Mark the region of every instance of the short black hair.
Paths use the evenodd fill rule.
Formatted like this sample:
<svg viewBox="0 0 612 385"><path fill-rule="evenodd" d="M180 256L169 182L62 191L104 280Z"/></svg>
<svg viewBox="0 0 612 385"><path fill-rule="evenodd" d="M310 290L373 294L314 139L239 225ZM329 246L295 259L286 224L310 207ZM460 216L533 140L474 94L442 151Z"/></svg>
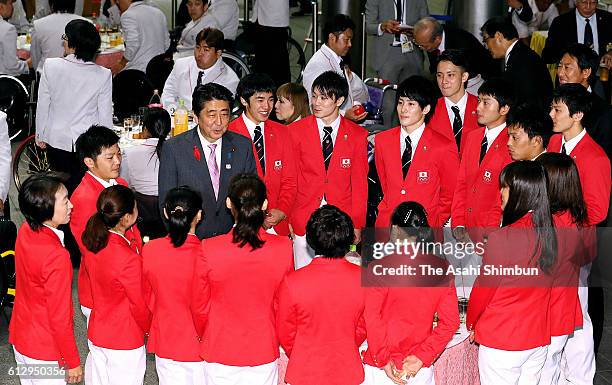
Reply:
<svg viewBox="0 0 612 385"><path fill-rule="evenodd" d="M19 191L18 200L20 210L32 230L37 231L42 227L44 222L53 218L55 206L55 195L63 185L62 181L58 177L48 174L34 174L24 181Z"/></svg>
<svg viewBox="0 0 612 385"><path fill-rule="evenodd" d="M481 86L478 91L478 96L490 96L497 100L500 109L504 106L512 107L514 103L515 95L514 91L510 83L503 79L499 78L491 78L493 79L486 80Z"/></svg>
<svg viewBox="0 0 612 385"><path fill-rule="evenodd" d="M214 100L227 101L231 110L234 101L232 92L222 85L215 83L207 83L203 85L198 85L195 89L192 96L192 108L197 117L203 108L205 103Z"/></svg>
<svg viewBox="0 0 612 385"><path fill-rule="evenodd" d="M440 54L438 62L446 61L450 62L456 66L460 67L464 72L468 72L468 58L462 50L456 49L448 49Z"/></svg>
<svg viewBox="0 0 612 385"><path fill-rule="evenodd" d="M497 17L489 19L485 22L481 28L481 32L486 33L489 37L493 37L496 32L500 32L506 40L512 40L519 37L518 32L516 28L508 18L502 17Z"/></svg>
<svg viewBox="0 0 612 385"><path fill-rule="evenodd" d="M566 105L571 116L577 113L581 113L586 114L591 108L592 103L591 100L591 96L587 89L581 85L576 83L570 83L566 84L563 84L557 87L553 92L552 103L562 103Z"/></svg>
<svg viewBox="0 0 612 385"><path fill-rule="evenodd" d="M526 103L522 103L512 108L511 108L507 116L506 125L520 127L527 135L530 140L537 136L541 137L544 148L547 147L549 140L553 133L553 124L552 120L548 114L536 106Z"/></svg>
<svg viewBox="0 0 612 385"><path fill-rule="evenodd" d="M336 14L325 22L322 32L323 34L323 38L326 43L329 41L329 34L340 34L348 29L355 30L356 26L352 19L348 16L344 14Z"/></svg>
<svg viewBox="0 0 612 385"><path fill-rule="evenodd" d="M341 75L333 71L325 71L315 79L312 85L312 91L317 90L326 96L337 100L341 97L347 98L348 94L348 84L345 78Z"/></svg>
<svg viewBox="0 0 612 385"><path fill-rule="evenodd" d="M587 46L583 44L578 43L574 43L566 47L562 52L561 58L566 54L570 56L575 59L580 70L584 70L591 69L591 72L587 82L591 85L595 82L597 73L599 68L599 57L595 51Z"/></svg>
<svg viewBox="0 0 612 385"><path fill-rule="evenodd" d="M222 31L218 29L210 27L206 27L197 34L196 39L196 45L200 45L202 41L206 42L206 45L217 50L224 50L224 43L225 39ZM204 0L204 4L208 3Z"/></svg>
<svg viewBox="0 0 612 385"><path fill-rule="evenodd" d="M74 56L86 62L91 62L94 60L101 43L100 35L93 24L87 20L77 19L69 22L65 28L65 32L67 39L68 47L73 48L75 51Z"/></svg>
<svg viewBox="0 0 612 385"><path fill-rule="evenodd" d="M244 76L240 81L236 90L236 98L242 98L248 102L250 97L257 93L270 93L274 96L276 89L275 83L269 75L262 73L254 73Z"/></svg>
<svg viewBox="0 0 612 385"><path fill-rule="evenodd" d="M83 163L85 158L89 158L96 160L97 156L101 154L103 149L111 147L119 142L119 136L109 128L98 125L93 125L78 137L75 143L76 152L81 163Z"/></svg>
<svg viewBox="0 0 612 385"><path fill-rule="evenodd" d="M337 207L332 205L326 205L316 209L309 219L306 226L306 239L309 246L314 249L316 255L329 258L343 258L349 250L354 241L354 226L351 218Z"/></svg>
<svg viewBox="0 0 612 385"><path fill-rule="evenodd" d="M68 13L74 13L75 9L75 0L49 0L49 5L51 9L53 12Z"/></svg>
<svg viewBox="0 0 612 385"><path fill-rule="evenodd" d="M413 75L401 82L397 89L396 96L396 106L402 96L418 103L421 109L423 109L428 105L430 106L430 110L425 117L425 121L427 124L434 113L438 97L438 92L437 87L434 86L432 82L421 76L417 75Z"/></svg>

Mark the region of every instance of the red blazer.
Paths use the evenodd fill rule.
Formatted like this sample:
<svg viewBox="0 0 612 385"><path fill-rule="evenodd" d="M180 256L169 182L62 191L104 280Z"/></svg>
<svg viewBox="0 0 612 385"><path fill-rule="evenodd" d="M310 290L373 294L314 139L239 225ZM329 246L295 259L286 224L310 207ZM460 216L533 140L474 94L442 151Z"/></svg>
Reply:
<svg viewBox="0 0 612 385"><path fill-rule="evenodd" d="M353 385L361 384L364 378L363 366L358 348L365 338L365 326L363 317L365 293L361 286L360 267L352 264L343 258L331 259L319 257L314 259L309 265L288 275L279 289L278 296L277 328L280 341L289 359L285 381L293 385L325 384L330 385Z"/></svg>
<svg viewBox="0 0 612 385"><path fill-rule="evenodd" d="M364 356L364 362L372 366L383 367L392 359L397 367L401 367L403 359L410 355L416 355L423 363L423 367L429 367L443 351L459 327L459 316L456 290L452 276L441 277L444 279L434 281L433 277L424 277L423 285L414 283L409 286L392 285L386 280L382 280L380 285L367 289L366 297L365 318L367 331L368 349ZM435 268L441 268L446 271L449 263L436 256L419 254L414 260L404 255L391 255L372 263L390 267L399 267L407 264L419 269L418 265L429 265ZM435 312L438 316L438 323L434 330L432 327ZM372 264L367 269L374 268Z"/></svg>
<svg viewBox="0 0 612 385"><path fill-rule="evenodd" d="M267 191L268 209L278 209L287 215L287 218L274 226L275 231L280 235L289 235L289 219L288 217L291 212L297 190L297 181L294 168L293 151L287 144L288 128L285 126L267 119L264 125L264 138L265 160L266 172L264 176L259 161L256 159L257 172L259 176L265 183ZM250 135L242 116L230 122L228 129L251 139ZM253 152L256 156L257 152L253 144Z"/></svg>
<svg viewBox="0 0 612 385"><path fill-rule="evenodd" d="M74 207L71 214L70 229L78 245L81 255L81 262L78 274L78 289L79 301L81 305L90 309L93 308L93 301L91 291L91 280L88 267L90 259L87 254L91 254L84 246L81 238L89 219L96 211L96 203L100 193L105 189L92 175L86 172L82 180L73 193L70 199ZM130 240L132 248L138 253L142 250L142 240L137 226L134 226L126 232L126 237ZM128 187L128 183L123 178L116 178L117 183Z"/></svg>
<svg viewBox="0 0 612 385"><path fill-rule="evenodd" d="M197 332L201 336L200 355L205 361L234 366L255 366L272 362L279 357L279 343L275 328L274 296L285 275L293 270L292 242L286 237L273 235L260 231L260 238L266 242L260 249L252 250L248 244L241 248L238 244L232 242L232 232L203 241L201 255L196 265L195 294L192 309Z"/></svg>
<svg viewBox="0 0 612 385"><path fill-rule="evenodd" d="M354 123L342 117L329 166L327 172L325 168L320 138L315 116L310 116L299 120L289 125L289 131L294 153L298 188L295 202L291 217L291 224L296 235L304 235L306 224L311 214L319 207L324 197L328 203L337 206L352 217L355 228L359 229L365 227L367 199L367 175L368 171L367 150L367 131Z"/></svg>
<svg viewBox="0 0 612 385"><path fill-rule="evenodd" d="M175 248L168 237L152 240L143 247L143 269L145 293L153 315L146 349L160 357L185 362L201 361L199 354L199 338L195 328L191 312L191 306L193 298L193 274L196 261L201 250L201 244L196 235L188 235L186 241L182 246Z"/></svg>
<svg viewBox="0 0 612 385"><path fill-rule="evenodd" d="M16 241L15 254L16 286L17 288L9 330L9 342L21 353L32 358L45 361L58 361L59 365L72 369L80 365L79 355L75 341L73 320L74 312L72 304L72 267L69 254L53 231L45 226L37 232L32 230L25 221L20 228Z"/></svg>
<svg viewBox="0 0 612 385"><path fill-rule="evenodd" d="M391 214L398 204L405 201L416 201L423 205L428 215L429 224L433 227L442 227L449 218L459 164L458 155L455 142L452 142L427 126L426 127L413 154L413 160L405 179L402 178L402 166L400 144L400 126L375 135L375 161L384 197L380 204L376 227L385 228L389 226Z"/></svg>
<svg viewBox="0 0 612 385"><path fill-rule="evenodd" d="M464 226L468 228L473 227L488 227L499 228L502 215L499 180L500 171L512 160L507 149L508 133L505 127L489 148L483 160L479 165L480 150L485 128L478 128L465 136L466 144L463 152L451 209L451 223L452 227ZM475 243L480 241L480 235L469 233Z"/></svg>
<svg viewBox="0 0 612 385"><path fill-rule="evenodd" d="M142 260L141 256L134 252L122 237L114 233L109 233L108 245L101 251L92 255L92 292L95 305L92 310L88 331L88 337L96 346L109 349L124 350L135 349L144 345L144 335L148 332L151 321L151 314L146 304L143 291Z"/></svg>
<svg viewBox="0 0 612 385"><path fill-rule="evenodd" d="M437 102L436 108L434 114L429 122L429 126L449 139L456 143L452 126L452 122L449 118L447 111L444 97L440 97ZM461 133L460 150L460 155L463 154L465 147L467 134L475 130L483 127L478 124L476 110L478 103L478 99L477 97L466 92L468 96L463 122L463 128Z"/></svg>
<svg viewBox="0 0 612 385"><path fill-rule="evenodd" d="M584 199L586 204L589 224L596 225L604 221L607 216L610 201L611 179L610 162L605 152L592 138L587 132L584 137L578 143L569 155L574 159L579 172ZM553 152L561 152L562 140L562 134L556 134L551 137L547 150Z"/></svg>
<svg viewBox="0 0 612 385"><path fill-rule="evenodd" d="M550 344L550 322L549 305L552 281L552 277L537 267L539 255L533 256L536 243L536 236L530 213L514 223L489 234L482 263L480 274L477 278L469 299L466 324L469 330L475 330L475 338L478 343L491 348L509 351L523 351ZM539 276L513 275L486 275L486 265L509 267L518 266L524 268L536 266Z"/></svg>

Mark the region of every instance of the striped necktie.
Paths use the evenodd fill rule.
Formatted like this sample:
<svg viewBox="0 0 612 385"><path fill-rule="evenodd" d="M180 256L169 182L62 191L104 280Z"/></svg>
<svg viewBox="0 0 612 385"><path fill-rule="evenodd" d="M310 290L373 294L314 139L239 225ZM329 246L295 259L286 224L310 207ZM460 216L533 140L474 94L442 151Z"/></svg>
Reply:
<svg viewBox="0 0 612 385"><path fill-rule="evenodd" d="M259 161L261 166L262 172L265 176L265 161L264 140L260 126L255 126L254 132L254 136L253 140L257 155Z"/></svg>
<svg viewBox="0 0 612 385"><path fill-rule="evenodd" d="M404 179L405 179L410 167L412 155L412 144L411 140L409 136L406 136L405 141L405 148L402 155L402 170Z"/></svg>
<svg viewBox="0 0 612 385"><path fill-rule="evenodd" d="M323 156L326 170L328 169L330 161L332 156L333 150L333 143L331 134L333 129L329 126L323 127L324 133L322 144Z"/></svg>

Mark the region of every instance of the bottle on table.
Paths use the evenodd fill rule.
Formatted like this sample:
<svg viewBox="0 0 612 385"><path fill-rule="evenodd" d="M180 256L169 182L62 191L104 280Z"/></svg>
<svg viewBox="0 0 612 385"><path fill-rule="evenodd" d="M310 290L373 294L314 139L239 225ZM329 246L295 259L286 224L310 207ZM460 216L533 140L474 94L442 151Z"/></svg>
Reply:
<svg viewBox="0 0 612 385"><path fill-rule="evenodd" d="M177 108L174 114L174 126L172 132L172 136L178 135L189 130L188 121L188 111L186 107L183 99L179 99L179 103Z"/></svg>

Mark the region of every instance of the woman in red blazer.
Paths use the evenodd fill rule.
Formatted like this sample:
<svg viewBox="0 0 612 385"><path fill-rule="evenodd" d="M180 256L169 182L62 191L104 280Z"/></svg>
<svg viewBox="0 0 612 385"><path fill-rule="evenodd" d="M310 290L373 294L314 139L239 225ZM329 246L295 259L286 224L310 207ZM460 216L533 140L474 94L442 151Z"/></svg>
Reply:
<svg viewBox="0 0 612 385"><path fill-rule="evenodd" d="M366 297L365 317L367 333L368 349L364 356L366 384L370 385L398 383L405 374L413 385L434 385L433 362L443 351L459 327L459 316L456 290L454 284L454 277L445 274L439 276L429 275L405 277L391 276L377 276L377 284L367 290ZM429 226L425 210L421 204L411 201L401 203L391 215L391 241L428 243L434 241L433 231ZM376 265L393 268L409 265L420 271L418 266L427 265L447 271L448 263L437 256L419 253L413 258L408 255L390 255L368 265L368 272L374 271ZM437 326L432 330L435 313L439 316Z"/></svg>
<svg viewBox="0 0 612 385"><path fill-rule="evenodd" d="M502 228L489 235L480 271L469 300L466 325L479 345L479 371L482 385L524 384L537 384L546 358L547 347L550 343L550 326L549 307L552 279L551 275L557 255L557 244L547 192L545 172L541 164L531 161L519 161L507 165L500 174L503 217Z"/></svg>
<svg viewBox="0 0 612 385"><path fill-rule="evenodd" d="M122 185L114 185L103 190L97 201L96 212L89 220L82 237L83 245L92 253L91 257L90 271L92 294L95 305L92 310L88 331L88 338L90 342L90 356L92 360L92 383L96 385L142 384L146 367L145 357L144 336L148 332L151 319L151 315L146 305L143 292L142 269L142 258L130 248L130 242L124 235L135 224L138 212L132 190Z"/></svg>
<svg viewBox="0 0 612 385"><path fill-rule="evenodd" d="M263 227L267 205L265 184L254 174L238 174L231 182L226 203L234 218L236 224L230 233L205 240L202 244L202 252L196 264L196 279L192 310L197 332L201 337L200 354L205 362L205 383L219 385L229 384L238 385L276 385L278 381L277 360L279 356L279 343L275 328L274 296L285 275L293 270L292 244L289 238L266 233Z"/></svg>
<svg viewBox="0 0 612 385"><path fill-rule="evenodd" d="M365 324L363 316L365 301L365 294L361 284L361 274L360 267L349 262L344 258L354 240L354 227L350 217L335 206L325 205L313 212L306 226L306 237L308 244L317 255L310 264L288 275L284 280L278 292L278 308L276 322L280 341L289 359L285 380L286 384L297 385L325 384L330 385L354 385L361 384L364 378L362 361L358 350L365 338Z"/></svg>
<svg viewBox="0 0 612 385"><path fill-rule="evenodd" d="M69 383L77 383L82 380L83 374L74 335L72 294L72 267L69 254L63 245L64 233L56 228L69 222L72 208L67 189L58 179L43 175L35 175L25 181L19 193L19 207L26 220L21 226L16 240L15 257L16 283L17 288L9 331L9 341L13 346L17 365L43 365L48 368L55 367L67 370L65 381ZM64 383L63 379L40 379L35 382L40 385ZM22 383L31 383L26 378Z"/></svg>
<svg viewBox="0 0 612 385"><path fill-rule="evenodd" d="M163 206L163 212L168 223L169 235L149 242L143 247L143 271L146 298L153 315L147 346L148 352L155 353L156 367L160 385L194 385L200 383L204 374L204 366L199 355L199 338L197 334L190 309L193 295L192 291L194 266L201 249L201 244L195 233L195 228L201 219L202 211L202 202L200 196L189 187L178 187L169 191Z"/></svg>

